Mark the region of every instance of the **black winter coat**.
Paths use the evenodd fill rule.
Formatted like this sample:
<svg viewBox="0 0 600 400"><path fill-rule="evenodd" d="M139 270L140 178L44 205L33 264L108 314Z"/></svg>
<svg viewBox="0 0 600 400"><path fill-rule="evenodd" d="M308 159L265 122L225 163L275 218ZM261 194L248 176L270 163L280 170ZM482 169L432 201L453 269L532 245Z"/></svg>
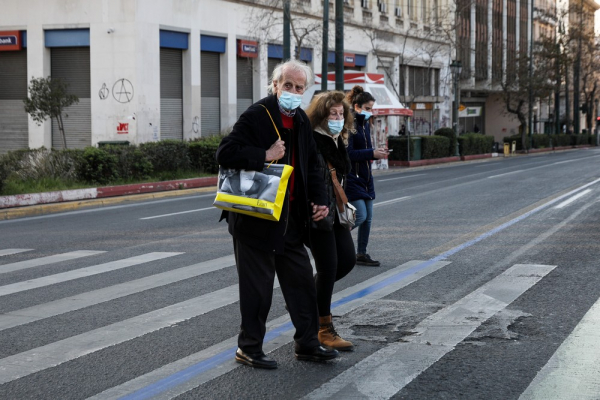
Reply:
<svg viewBox="0 0 600 400"><path fill-rule="evenodd" d="M355 114L355 125L356 133L349 136L347 151L350 157L352 170L348 177L346 192L349 201L375 199L375 194L371 166L371 161L374 160L373 151L373 147L371 142L370 123L365 120L365 116L361 114Z"/></svg>
<svg viewBox="0 0 600 400"><path fill-rule="evenodd" d="M226 168L253 170L262 170L265 162L266 152L278 137L268 113L261 105L266 105L286 145L285 157L275 163L292 165L290 150L293 145L297 146L295 171L294 203L307 228L312 212L310 202L320 205L327 205L327 199L323 178L317 167L317 153L310 123L304 111L298 108L293 120L295 132L291 136L283 126L276 96L270 95L249 107L240 117L234 126L231 133L223 139L216 153L217 163ZM284 245L284 237L287 227L290 207L288 191L279 221L269 221L237 213L223 212L221 219L227 219L230 233L234 238L248 245L262 250L283 253ZM293 135L297 136L297 140L292 139Z"/></svg>
<svg viewBox="0 0 600 400"><path fill-rule="evenodd" d="M333 230L333 225L335 221L339 222L336 217L336 198L333 185L332 177L327 162L329 161L336 172L339 183L345 185L346 181L346 177L350 171L350 160L347 153L345 145L340 135L337 139L337 146L331 138L315 131L313 134L317 146L318 156L318 166L325 182L328 200L329 213L327 217L319 221L312 221L312 228L329 231Z"/></svg>

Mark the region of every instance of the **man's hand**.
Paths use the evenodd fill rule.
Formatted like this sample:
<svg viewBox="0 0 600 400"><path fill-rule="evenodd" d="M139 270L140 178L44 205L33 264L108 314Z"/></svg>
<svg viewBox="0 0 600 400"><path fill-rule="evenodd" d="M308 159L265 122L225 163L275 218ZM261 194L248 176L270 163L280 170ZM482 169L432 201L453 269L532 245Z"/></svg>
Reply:
<svg viewBox="0 0 600 400"><path fill-rule="evenodd" d="M326 217L329 213L329 209L327 206L323 205L316 205L312 203L311 202L313 215L312 216L313 221L317 221L321 220Z"/></svg>
<svg viewBox="0 0 600 400"><path fill-rule="evenodd" d="M266 154L265 161L268 162L281 159L285 154L285 142L281 140L277 140L266 152Z"/></svg>

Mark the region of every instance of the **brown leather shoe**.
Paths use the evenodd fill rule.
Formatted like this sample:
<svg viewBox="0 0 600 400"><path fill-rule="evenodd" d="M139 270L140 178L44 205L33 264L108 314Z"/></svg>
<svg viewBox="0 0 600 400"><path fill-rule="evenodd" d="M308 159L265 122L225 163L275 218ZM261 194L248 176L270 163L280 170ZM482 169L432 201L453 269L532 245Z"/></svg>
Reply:
<svg viewBox="0 0 600 400"><path fill-rule="evenodd" d="M246 353L238 348L236 352L235 358L236 362L256 368L271 369L277 369L277 362L264 354L264 352L257 353L253 354Z"/></svg>
<svg viewBox="0 0 600 400"><path fill-rule="evenodd" d="M325 347L341 351L353 351L354 346L351 342L343 339L338 335L334 327L332 322L332 318L331 313L329 316L321 317L319 318L320 326L318 334L318 338L321 344Z"/></svg>

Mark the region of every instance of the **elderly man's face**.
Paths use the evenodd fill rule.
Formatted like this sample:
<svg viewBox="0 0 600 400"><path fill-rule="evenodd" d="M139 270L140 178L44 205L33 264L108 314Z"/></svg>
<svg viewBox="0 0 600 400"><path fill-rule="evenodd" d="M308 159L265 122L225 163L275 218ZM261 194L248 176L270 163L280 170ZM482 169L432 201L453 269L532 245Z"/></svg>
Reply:
<svg viewBox="0 0 600 400"><path fill-rule="evenodd" d="M307 77L303 71L295 70L291 70L283 69L282 74L281 81L279 82L273 81L274 88L278 98L280 97L282 92L285 91L294 94L302 95L306 89L306 85Z"/></svg>

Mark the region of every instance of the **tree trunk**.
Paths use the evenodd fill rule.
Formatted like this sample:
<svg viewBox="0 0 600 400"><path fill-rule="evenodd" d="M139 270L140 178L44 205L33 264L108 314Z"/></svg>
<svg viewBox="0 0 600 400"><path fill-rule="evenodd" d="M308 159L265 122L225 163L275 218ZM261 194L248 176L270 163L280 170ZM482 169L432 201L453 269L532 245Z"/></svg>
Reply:
<svg viewBox="0 0 600 400"><path fill-rule="evenodd" d="M62 136L64 149L67 149L66 135L65 134L63 122L61 113L60 115L59 113L57 123L58 121L59 130Z"/></svg>

